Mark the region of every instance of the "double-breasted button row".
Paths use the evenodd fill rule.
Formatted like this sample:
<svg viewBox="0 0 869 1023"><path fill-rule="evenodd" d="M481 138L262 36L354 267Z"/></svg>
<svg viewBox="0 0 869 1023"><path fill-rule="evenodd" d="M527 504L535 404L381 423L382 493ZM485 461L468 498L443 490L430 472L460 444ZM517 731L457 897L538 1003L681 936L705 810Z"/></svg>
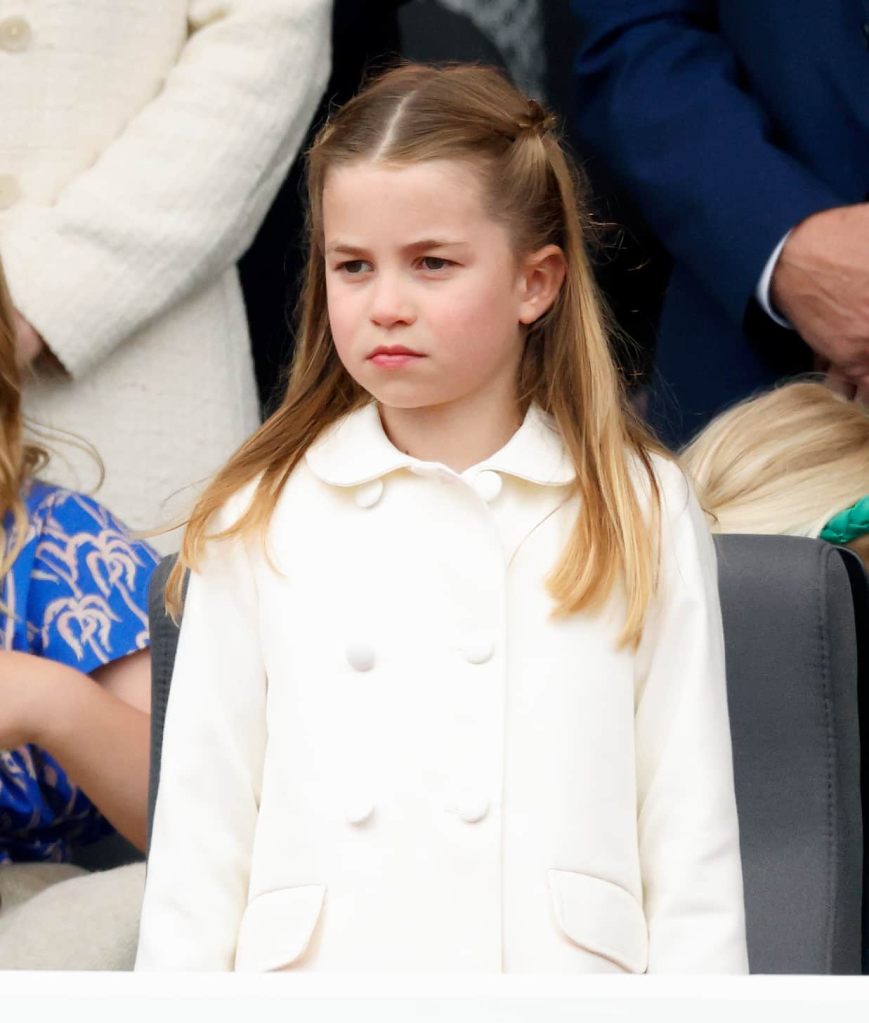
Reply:
<svg viewBox="0 0 869 1023"><path fill-rule="evenodd" d="M454 806L447 807L456 813L461 820L469 824L475 824L480 822L487 816L490 809L490 803L484 794L470 790L460 794ZM375 810L375 804L361 794L347 801L344 810L346 821L351 825L359 827L367 823L373 817Z"/></svg>
<svg viewBox="0 0 869 1023"><path fill-rule="evenodd" d="M490 634L484 633L470 634L460 645L460 651L465 660L472 664L478 665L488 662L493 656L495 649L495 643ZM363 641L352 641L345 646L345 658L353 669L360 672L370 671L376 664L376 654L373 646Z"/></svg>
<svg viewBox="0 0 869 1023"><path fill-rule="evenodd" d="M15 15L0 20L0 49L12 53L21 52L29 48L32 42L32 31L29 23L25 18Z"/></svg>
<svg viewBox="0 0 869 1023"><path fill-rule="evenodd" d="M32 40L32 32L29 22L21 16L13 15L0 20L0 50L9 53L16 53L24 51L30 47ZM11 173L0 173L0 210L8 209L21 199L21 191L18 178Z"/></svg>

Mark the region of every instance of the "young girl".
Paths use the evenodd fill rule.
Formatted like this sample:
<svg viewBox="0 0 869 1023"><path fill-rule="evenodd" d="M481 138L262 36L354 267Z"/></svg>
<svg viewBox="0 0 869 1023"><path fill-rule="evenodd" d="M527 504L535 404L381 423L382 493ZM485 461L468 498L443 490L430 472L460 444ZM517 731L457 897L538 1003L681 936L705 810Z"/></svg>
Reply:
<svg viewBox="0 0 869 1023"><path fill-rule="evenodd" d="M869 569L869 409L857 402L848 401L820 382L801 379L731 407L709 424L681 455L681 463L694 482L699 497L714 531L734 533L770 533L817 537L855 549Z"/></svg>
<svg viewBox="0 0 869 1023"><path fill-rule="evenodd" d="M611 360L586 253L574 184L551 118L490 69L404 67L382 76L334 116L309 153L310 246L297 355L283 405L217 476L192 514L169 596L177 609L182 569L192 569L168 711L137 964L146 969L635 972L747 970L742 887L714 554L707 529L680 472L660 454L627 412Z"/></svg>
<svg viewBox="0 0 869 1023"><path fill-rule="evenodd" d="M30 913L40 890L77 873L67 865L72 848L118 830L140 848L145 845L150 707L150 661L148 652L147 587L157 557L146 544L134 541L108 511L90 497L58 488L38 479L47 459L46 451L24 439L20 406L20 375L12 309L0 271L0 541L0 953L0 968L42 965L71 968L91 964L84 949L100 943L92 915L73 920ZM125 875L106 882L127 904L111 906L115 924L126 912L132 941L143 879ZM100 896L99 886L89 885L88 905L93 909ZM35 943L47 953L28 959L24 950ZM57 945L61 930L68 939L64 953ZM46 932L35 934L37 918ZM53 900L59 913L65 903Z"/></svg>

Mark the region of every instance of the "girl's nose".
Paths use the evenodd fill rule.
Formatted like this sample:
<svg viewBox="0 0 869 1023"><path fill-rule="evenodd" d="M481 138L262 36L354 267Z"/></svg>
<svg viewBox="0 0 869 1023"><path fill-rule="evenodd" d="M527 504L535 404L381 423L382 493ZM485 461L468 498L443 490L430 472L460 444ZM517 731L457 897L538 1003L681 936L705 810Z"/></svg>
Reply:
<svg viewBox="0 0 869 1023"><path fill-rule="evenodd" d="M413 323L415 319L415 311L406 293L397 282L384 279L379 282L373 294L370 310L370 318L373 323L381 327L388 328L396 325Z"/></svg>

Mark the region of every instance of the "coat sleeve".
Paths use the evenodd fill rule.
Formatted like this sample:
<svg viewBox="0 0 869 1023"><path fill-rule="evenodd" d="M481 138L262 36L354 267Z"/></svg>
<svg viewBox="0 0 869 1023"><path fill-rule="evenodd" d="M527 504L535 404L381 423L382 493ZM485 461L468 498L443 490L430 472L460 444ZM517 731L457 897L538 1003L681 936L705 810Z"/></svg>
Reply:
<svg viewBox="0 0 869 1023"><path fill-rule="evenodd" d="M580 45L576 63L576 122L580 137L625 185L669 252L689 268L740 324L768 257L788 230L808 215L847 201L821 181L795 157L772 143L768 118L758 99L743 87L735 54L716 28L715 3L710 0L573 0L572 8L580 24Z"/></svg>
<svg viewBox="0 0 869 1023"><path fill-rule="evenodd" d="M3 218L0 247L13 300L73 378L84 375L137 330L231 266L247 248L304 137L329 75L331 0L189 0L189 36L158 95L143 107L91 166L69 182L53 206L20 203Z"/></svg>
<svg viewBox="0 0 869 1023"><path fill-rule="evenodd" d="M259 638L256 589L247 554L240 541L213 543L199 570L191 573L165 719L160 776L148 862L136 970L233 970L238 928L246 905L253 843L259 805L266 736L266 678Z"/></svg>
<svg viewBox="0 0 869 1023"><path fill-rule="evenodd" d="M744 973L748 970L740 851L726 685L723 635L714 547L700 509L683 476L673 465L663 465L660 471L663 498L659 592L644 630L637 658L635 731L636 739L639 850L649 941L649 973Z"/></svg>

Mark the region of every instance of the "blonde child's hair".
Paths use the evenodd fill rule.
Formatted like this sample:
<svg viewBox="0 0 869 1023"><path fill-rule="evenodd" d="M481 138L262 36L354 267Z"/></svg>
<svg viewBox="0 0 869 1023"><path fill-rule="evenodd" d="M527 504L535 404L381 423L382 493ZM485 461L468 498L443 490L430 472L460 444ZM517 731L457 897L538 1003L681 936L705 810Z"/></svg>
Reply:
<svg viewBox="0 0 869 1023"><path fill-rule="evenodd" d="M328 321L323 251L322 194L329 170L371 160L399 167L431 160L461 160L480 173L489 214L508 228L517 254L527 254L553 242L564 251L567 276L553 307L529 328L516 388L523 411L533 400L554 417L576 471L576 489L583 505L569 540L547 583L559 615L599 608L620 581L627 601L621 643L636 644L656 585L660 496L650 451L662 451L631 412L610 351L610 333L586 249L590 227L576 173L561 144L553 116L517 91L499 72L485 67L402 65L374 80L326 122L307 154L308 254L301 297L296 351L283 402L210 483L193 510L167 590L167 608L178 617L184 569L196 567L206 541L258 531L263 538L283 485L314 439L336 419L370 401L370 396L350 377L335 353ZM212 517L228 498L255 478L257 482L249 507L231 526L216 535L207 532Z"/></svg>
<svg viewBox="0 0 869 1023"><path fill-rule="evenodd" d="M22 494L28 482L48 461L48 454L45 448L36 443L25 441L21 403L21 371L17 360L15 324L12 304L2 267L0 263L0 580L4 579L27 540L28 518ZM11 513L11 522L6 527L6 519Z"/></svg>
<svg viewBox="0 0 869 1023"><path fill-rule="evenodd" d="M846 400L818 381L800 380L747 400L718 415L679 456L683 468L694 483L698 498L716 532L784 534L817 537L830 518L869 493L869 408ZM862 536L848 543L869 565L869 536Z"/></svg>

